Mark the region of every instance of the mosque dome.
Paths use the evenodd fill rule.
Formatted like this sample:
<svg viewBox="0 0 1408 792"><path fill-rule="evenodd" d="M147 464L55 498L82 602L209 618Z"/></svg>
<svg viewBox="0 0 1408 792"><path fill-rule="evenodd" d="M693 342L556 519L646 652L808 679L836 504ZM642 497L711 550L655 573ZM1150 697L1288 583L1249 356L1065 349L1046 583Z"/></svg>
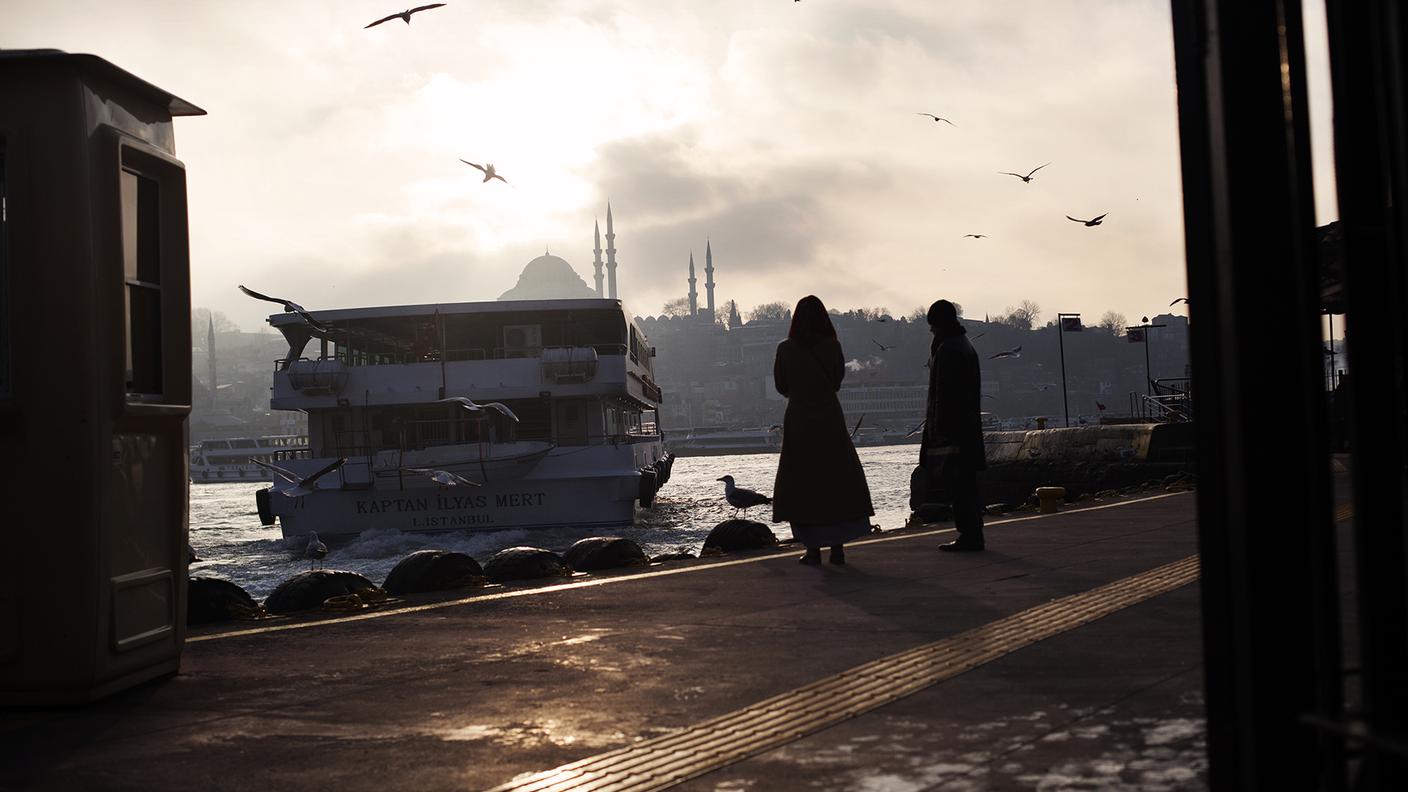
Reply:
<svg viewBox="0 0 1408 792"><path fill-rule="evenodd" d="M595 298L599 295L575 271L568 262L557 256L545 253L529 262L523 269L515 286L501 295L500 300L570 299Z"/></svg>

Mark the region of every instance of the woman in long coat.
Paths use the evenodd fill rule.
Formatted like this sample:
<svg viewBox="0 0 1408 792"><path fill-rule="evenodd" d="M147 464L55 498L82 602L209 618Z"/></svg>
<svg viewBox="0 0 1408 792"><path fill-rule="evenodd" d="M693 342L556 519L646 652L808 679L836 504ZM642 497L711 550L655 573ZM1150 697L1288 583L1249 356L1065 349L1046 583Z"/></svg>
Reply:
<svg viewBox="0 0 1408 792"><path fill-rule="evenodd" d="M800 559L803 564L820 564L820 547L831 546L831 563L844 564L843 544L870 532L870 517L874 512L868 487L837 396L845 373L844 356L833 326L822 302L815 295L802 298L794 312L788 336L777 348L774 373L776 390L787 399L781 453L773 494L773 522L791 521L794 537L807 547L806 554Z"/></svg>

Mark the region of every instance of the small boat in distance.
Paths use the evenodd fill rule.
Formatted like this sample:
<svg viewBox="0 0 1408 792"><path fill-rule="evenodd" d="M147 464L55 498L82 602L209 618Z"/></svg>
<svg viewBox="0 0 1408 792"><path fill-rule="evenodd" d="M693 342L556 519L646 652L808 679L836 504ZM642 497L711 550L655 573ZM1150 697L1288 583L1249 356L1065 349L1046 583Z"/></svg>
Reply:
<svg viewBox="0 0 1408 792"><path fill-rule="evenodd" d="M189 476L193 483L247 482L272 480L272 475L255 462L274 463L308 456L308 436L291 434L254 437L203 440L191 449L189 463Z"/></svg>
<svg viewBox="0 0 1408 792"><path fill-rule="evenodd" d="M388 306L310 312L316 323L288 311L267 319L288 341L288 354L275 363L271 407L305 412L308 418L309 454L279 464L296 478L309 476L342 458L345 462L301 493L285 480L255 494L263 524L279 524L285 537L316 533L321 537L358 534L371 529L430 532L571 527L594 532L633 525L637 503L647 508L669 475L672 459L664 449L656 418L662 394L653 377L652 350L639 326L616 299L587 298ZM316 355L304 356L311 343Z"/></svg>

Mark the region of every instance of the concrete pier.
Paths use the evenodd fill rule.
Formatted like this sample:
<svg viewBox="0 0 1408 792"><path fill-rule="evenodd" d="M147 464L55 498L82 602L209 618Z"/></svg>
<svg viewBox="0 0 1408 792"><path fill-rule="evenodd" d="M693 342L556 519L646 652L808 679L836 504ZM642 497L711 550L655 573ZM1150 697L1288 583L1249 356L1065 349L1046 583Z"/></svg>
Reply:
<svg viewBox="0 0 1408 792"><path fill-rule="evenodd" d="M1202 786L1204 765L1193 493L1154 493L1037 515L989 518L987 553L944 554L936 546L954 538L948 526L893 530L848 546L846 566L803 567L793 548L673 564L534 587L491 587L455 597L411 597L365 613L238 625L192 634L179 675L83 709L11 711L0 715L1 789L432 790L507 788L567 789L591 781L604 788L769 789L1022 789L1063 783L1173 789ZM726 751L675 750L668 761L622 761L620 750L696 734ZM788 719L786 733L767 731L766 724ZM593 764L542 775L604 754ZM722 741L712 719L734 730Z"/></svg>

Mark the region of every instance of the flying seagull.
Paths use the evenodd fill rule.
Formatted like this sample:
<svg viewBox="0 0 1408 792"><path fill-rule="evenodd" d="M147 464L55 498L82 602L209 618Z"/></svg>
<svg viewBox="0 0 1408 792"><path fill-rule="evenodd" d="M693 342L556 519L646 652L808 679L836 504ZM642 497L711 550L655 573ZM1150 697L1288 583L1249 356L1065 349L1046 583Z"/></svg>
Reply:
<svg viewBox="0 0 1408 792"><path fill-rule="evenodd" d="M928 419L924 419L904 436L904 440L914 436L922 431Z"/></svg>
<svg viewBox="0 0 1408 792"><path fill-rule="evenodd" d="M492 402L481 405L466 397L456 396L438 400L438 403L453 403L461 405L478 419L489 417L482 413L486 408L496 410L517 423L519 419L510 408L500 402Z"/></svg>
<svg viewBox="0 0 1408 792"><path fill-rule="evenodd" d="M863 422L865 415L866 414L862 413L857 422L850 435L853 440L858 432Z"/></svg>
<svg viewBox="0 0 1408 792"><path fill-rule="evenodd" d="M314 562L320 562L324 559L328 552L326 544L319 540L315 531L310 531L308 535L309 539L305 551L305 558L310 559L310 571L313 567Z"/></svg>
<svg viewBox="0 0 1408 792"><path fill-rule="evenodd" d="M481 484L449 471L436 469L407 467L403 470L423 474L443 488L462 485L471 486L483 486Z"/></svg>
<svg viewBox="0 0 1408 792"><path fill-rule="evenodd" d="M980 239L985 238L989 235L983 234L965 234L962 238L971 238Z"/></svg>
<svg viewBox="0 0 1408 792"><path fill-rule="evenodd" d="M988 359L1009 358L1019 358L1022 348L1020 345L1012 349L996 353Z"/></svg>
<svg viewBox="0 0 1408 792"><path fill-rule="evenodd" d="M339 458L322 469L306 477L302 477L290 470L279 466L252 459L254 463L269 470L276 475L295 486L280 491L284 496L295 497L307 495L314 491L316 481L325 475L338 469L346 462L346 458Z"/></svg>
<svg viewBox="0 0 1408 792"><path fill-rule="evenodd" d="M1098 410L1102 412L1106 409L1106 405L1098 401L1095 402Z"/></svg>
<svg viewBox="0 0 1408 792"><path fill-rule="evenodd" d="M734 507L735 517L739 509L743 510L745 519L747 510L755 506L770 504L773 499L752 490L736 487L732 475L726 475L716 480L725 482L725 497L730 506Z"/></svg>
<svg viewBox="0 0 1408 792"><path fill-rule="evenodd" d="M469 165L483 172L484 177L481 183L485 183L493 179L498 179L506 183L506 179L497 173L495 167L492 163L487 163L483 166L461 159L459 160L463 163Z"/></svg>
<svg viewBox="0 0 1408 792"><path fill-rule="evenodd" d="M1049 162L1036 168L1024 175L1018 173L1008 172L998 172L1002 175L1012 175L1020 179L1025 183L1029 183L1032 179L1033 174L1052 163Z"/></svg>
<svg viewBox="0 0 1408 792"><path fill-rule="evenodd" d="M1169 303L1169 308L1181 302L1188 305L1188 297L1180 297Z"/></svg>
<svg viewBox="0 0 1408 792"><path fill-rule="evenodd" d="M365 26L364 30L398 18L409 24L411 16L418 12L432 9L444 6L445 2L420 6L387 16Z"/></svg>
<svg viewBox="0 0 1408 792"><path fill-rule="evenodd" d="M940 117L930 113L925 113L921 112L917 115L926 116L932 118L936 123L941 121L955 126L952 121L946 118Z"/></svg>
<svg viewBox="0 0 1408 792"><path fill-rule="evenodd" d="M244 293L253 298L282 305L285 312L294 312L304 319L309 325L319 330L327 330L326 326L312 317L302 306L289 300L265 295L240 285L237 287Z"/></svg>
<svg viewBox="0 0 1408 792"><path fill-rule="evenodd" d="M872 338L872 342L882 351L887 351L896 347L896 345L885 345L873 339Z"/></svg>
<svg viewBox="0 0 1408 792"><path fill-rule="evenodd" d="M1101 225L1104 217L1106 217L1106 213L1089 220L1083 220L1072 217L1067 214L1066 218L1074 222L1081 223L1087 227L1092 227Z"/></svg>

